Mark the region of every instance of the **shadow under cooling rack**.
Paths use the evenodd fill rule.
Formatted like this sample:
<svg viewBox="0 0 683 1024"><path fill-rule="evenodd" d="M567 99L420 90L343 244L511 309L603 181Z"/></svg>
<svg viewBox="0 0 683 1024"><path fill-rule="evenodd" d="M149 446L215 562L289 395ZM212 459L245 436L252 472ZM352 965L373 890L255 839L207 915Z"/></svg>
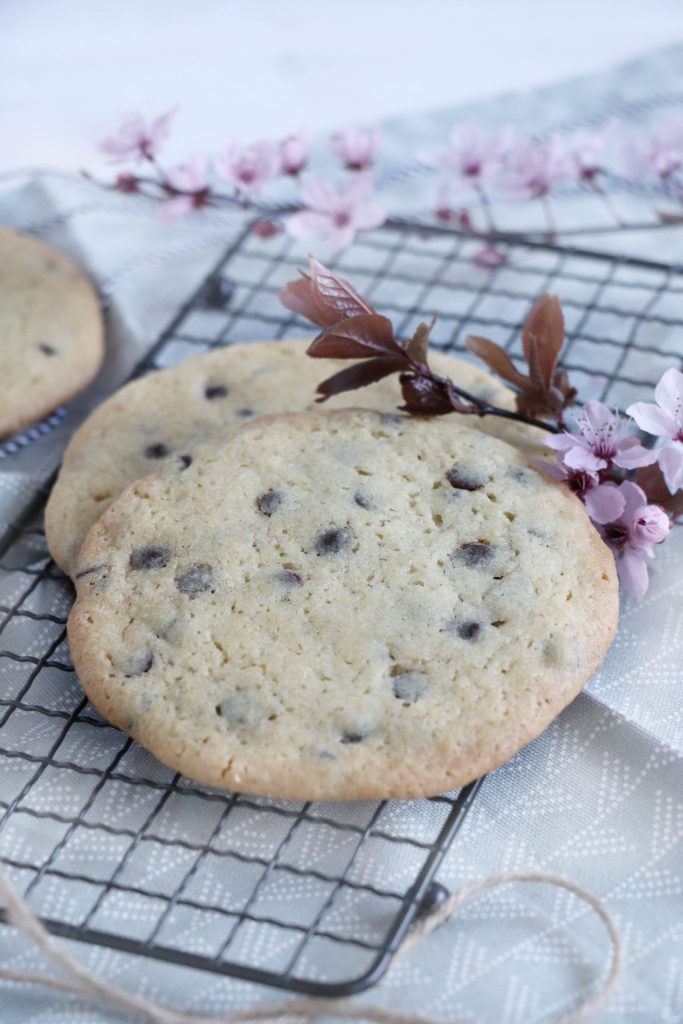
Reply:
<svg viewBox="0 0 683 1024"><path fill-rule="evenodd" d="M46 553L40 501L28 508L0 545L0 861L53 933L171 962L312 994L341 995L361 990L380 978L412 920L437 894L432 879L476 794L477 785L429 800L325 804L264 800L204 788L167 770L131 740L105 723L82 697L65 644L65 624L73 593ZM564 360L583 399L600 398L619 408L644 395L666 367L683 364L683 277L667 266L543 245L503 243L508 263L492 271L471 262L478 243L456 233L393 225L364 238L333 264L406 334L418 321L439 313L432 341L442 350L464 354L466 333L486 334L519 356L519 327L531 303L545 290L559 293L565 311L568 340ZM301 261L283 235L264 241L247 230L148 353L135 374L175 364L191 354L239 341L300 336L311 329L282 308L277 294ZM0 465L0 473L11 470L12 452Z"/></svg>

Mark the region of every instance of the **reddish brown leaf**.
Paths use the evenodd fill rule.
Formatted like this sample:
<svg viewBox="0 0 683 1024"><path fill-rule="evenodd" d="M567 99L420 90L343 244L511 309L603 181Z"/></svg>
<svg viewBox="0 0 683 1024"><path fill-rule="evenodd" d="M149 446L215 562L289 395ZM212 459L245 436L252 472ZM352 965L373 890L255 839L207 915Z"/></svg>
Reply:
<svg viewBox="0 0 683 1024"><path fill-rule="evenodd" d="M313 257L309 255L309 274L313 287L318 295L329 309L337 312L337 320L362 314L375 314L375 310L348 282L336 275Z"/></svg>
<svg viewBox="0 0 683 1024"><path fill-rule="evenodd" d="M675 518L683 515L683 490L679 490L674 496L670 493L658 464L656 463L649 466L643 467L636 471L635 482L645 491L648 502L660 505Z"/></svg>
<svg viewBox="0 0 683 1024"><path fill-rule="evenodd" d="M535 372L542 376L548 387L565 337L563 312L557 296L545 293L536 302L525 320L522 333L522 340L524 357L530 368L532 359L535 363Z"/></svg>
<svg viewBox="0 0 683 1024"><path fill-rule="evenodd" d="M657 211L657 217L660 222L661 223L669 225L678 225L683 224L683 215L677 213L666 211Z"/></svg>
<svg viewBox="0 0 683 1024"><path fill-rule="evenodd" d="M405 352L395 339L393 333L393 325L389 319L378 314L361 314L338 322L322 331L307 350L307 354L315 358L336 358L340 359L359 358L363 359L377 356L396 355L405 360Z"/></svg>
<svg viewBox="0 0 683 1024"><path fill-rule="evenodd" d="M365 387L401 370L405 365L403 360L397 357L385 357L371 359L355 364L340 371L318 385L317 390L321 397L316 400L320 402L334 395L347 391Z"/></svg>
<svg viewBox="0 0 683 1024"><path fill-rule="evenodd" d="M451 380L442 381L437 379L423 377L410 373L402 373L400 379L402 392L405 402L403 409L413 414L428 415L444 415L455 411L465 413L475 413L479 411L476 407L466 403L455 393Z"/></svg>
<svg viewBox="0 0 683 1024"><path fill-rule="evenodd" d="M542 395L547 393L550 389L554 368L554 363L549 362L548 351L537 337L532 337L528 345L526 358L529 368L529 378L533 390Z"/></svg>
<svg viewBox="0 0 683 1024"><path fill-rule="evenodd" d="M505 351L496 344L485 338L477 336L467 336L466 343L468 350L484 361L494 373L521 389L528 387L528 379L518 371Z"/></svg>
<svg viewBox="0 0 683 1024"><path fill-rule="evenodd" d="M435 322L435 317L430 325L423 323L419 324L412 337L406 344L405 349L407 353L413 361L424 366L428 366L428 347L430 334Z"/></svg>
<svg viewBox="0 0 683 1024"><path fill-rule="evenodd" d="M288 283L280 292L280 300L285 307L300 316L322 327L327 327L341 319L335 310L327 306L314 288L307 274L296 280Z"/></svg>
<svg viewBox="0 0 683 1024"><path fill-rule="evenodd" d="M577 390L569 384L569 380L567 372L564 368L558 368L555 372L553 380L553 385L551 390L557 392L561 397L561 408L566 408L574 403L577 394Z"/></svg>

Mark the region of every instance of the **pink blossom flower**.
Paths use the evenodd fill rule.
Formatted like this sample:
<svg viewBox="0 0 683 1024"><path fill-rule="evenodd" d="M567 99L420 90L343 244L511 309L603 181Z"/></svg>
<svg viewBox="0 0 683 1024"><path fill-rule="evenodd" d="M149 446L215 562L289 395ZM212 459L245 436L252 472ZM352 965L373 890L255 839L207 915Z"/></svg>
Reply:
<svg viewBox="0 0 683 1024"><path fill-rule="evenodd" d="M613 140L619 126L619 122L613 118L601 129L592 133L585 133L575 137L572 147L572 157L579 180L586 182L593 182L596 177L605 170L605 152Z"/></svg>
<svg viewBox="0 0 683 1024"><path fill-rule="evenodd" d="M564 432L546 439L544 443L559 453L562 461L570 469L593 473L609 468L611 462L623 469L632 469L654 463L657 459L657 452L643 447L635 437L626 435L626 427L620 426L618 418L608 407L599 401L592 400L587 402L578 420L579 434Z"/></svg>
<svg viewBox="0 0 683 1024"><path fill-rule="evenodd" d="M115 185L117 190L121 192L130 194L135 193L139 190L139 182L137 177L134 173L127 172L122 172L117 175Z"/></svg>
<svg viewBox="0 0 683 1024"><path fill-rule="evenodd" d="M435 154L427 154L422 158L427 164L440 168L449 174L451 183L459 183L461 187L481 187L489 183L500 169L502 156L509 149L512 139L511 129L507 127L496 133L485 132L477 124L461 124L452 130L446 150Z"/></svg>
<svg viewBox="0 0 683 1024"><path fill-rule="evenodd" d="M508 261L508 256L506 252L492 244L485 244L473 254L472 261L475 265L485 269L495 269L505 265Z"/></svg>
<svg viewBox="0 0 683 1024"><path fill-rule="evenodd" d="M106 138L100 144L100 149L109 156L112 163L119 163L134 160L154 160L170 133L170 124L176 112L175 107L148 123L139 112L132 115L124 121L117 134Z"/></svg>
<svg viewBox="0 0 683 1024"><path fill-rule="evenodd" d="M605 539L617 556L617 567L620 580L623 586L636 597L642 597L648 589L648 577L647 562L654 558L653 546L665 540L671 528L671 522L663 509L656 505L648 505L646 495L640 487L628 480L621 484L619 489L624 499L624 508L618 519L604 527L603 532Z"/></svg>
<svg viewBox="0 0 683 1024"><path fill-rule="evenodd" d="M272 144L266 141L261 141L241 149L234 142L228 145L222 158L217 159L215 164L218 174L233 185L238 193L245 195L257 194L265 183L278 172L278 160Z"/></svg>
<svg viewBox="0 0 683 1024"><path fill-rule="evenodd" d="M167 173L166 178L167 189L171 198L163 203L160 208L158 216L161 221L169 221L178 219L195 210L207 205L210 199L211 191L207 181L207 159L200 153L194 155L189 163L173 169ZM183 194L174 195L175 190Z"/></svg>
<svg viewBox="0 0 683 1024"><path fill-rule="evenodd" d="M291 135L282 140L279 145L279 157L280 173L285 175L296 176L307 166L309 158L310 142L310 136L307 132L296 135Z"/></svg>
<svg viewBox="0 0 683 1024"><path fill-rule="evenodd" d="M543 144L532 139L521 139L509 152L506 167L500 177L501 185L513 198L537 198L547 195L555 184L570 177L573 169L567 154L564 140L558 135L553 135L549 141Z"/></svg>
<svg viewBox="0 0 683 1024"><path fill-rule="evenodd" d="M663 120L649 132L643 130L626 141L622 154L623 171L629 176L641 180L657 177L665 180L680 171L683 166L683 116L674 115Z"/></svg>
<svg viewBox="0 0 683 1024"><path fill-rule="evenodd" d="M639 402L628 407L627 413L632 416L641 429L653 435L667 439L667 443L658 450L659 463L666 483L670 491L674 493L683 486L683 373L673 368L666 371L655 388L655 396L656 404Z"/></svg>
<svg viewBox="0 0 683 1024"><path fill-rule="evenodd" d="M614 483L600 483L599 475L595 472L577 469L569 469L564 465L539 461L537 466L550 475L566 484L584 503L588 514L593 521L599 524L609 523L620 516L624 508L624 497Z"/></svg>
<svg viewBox="0 0 683 1024"><path fill-rule="evenodd" d="M379 138L379 133L377 129L365 131L357 127L351 127L332 136L329 141L329 149L341 159L346 169L352 171L364 171L372 165Z"/></svg>
<svg viewBox="0 0 683 1024"><path fill-rule="evenodd" d="M327 243L330 252L337 252L350 246L358 231L370 230L381 225L386 220L386 211L383 205L372 196L374 186L371 176L365 174L356 176L339 188L317 179L309 179L301 185L301 198L305 209L288 217L285 223L287 232L295 238L308 241L319 241Z"/></svg>
<svg viewBox="0 0 683 1024"><path fill-rule="evenodd" d="M251 227L252 232L260 238L265 239L272 237L280 232L280 228L278 224L270 220L261 219L254 222Z"/></svg>

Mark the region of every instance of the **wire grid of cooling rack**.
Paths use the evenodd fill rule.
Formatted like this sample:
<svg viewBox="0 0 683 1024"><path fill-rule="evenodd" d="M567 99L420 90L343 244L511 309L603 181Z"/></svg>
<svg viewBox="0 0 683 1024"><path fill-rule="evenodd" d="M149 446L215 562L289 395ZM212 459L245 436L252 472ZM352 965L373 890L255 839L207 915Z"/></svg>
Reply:
<svg viewBox="0 0 683 1024"><path fill-rule="evenodd" d="M411 921L438 892L431 881L475 794L476 787L420 802L372 802L343 805L293 803L217 793L170 772L96 714L79 691L65 643L65 623L73 592L46 554L39 500L0 549L0 859L30 903L56 934L298 991L336 996L363 989L380 977ZM564 303L569 340L564 358L583 401L594 396L621 407L645 392L666 367L683 363L683 274L665 265L543 245L504 243L507 264L489 271L471 262L478 244L462 235L394 224L363 239L334 263L378 307L394 317L400 334L438 310L433 343L447 351L463 352L465 333L485 333L519 355L519 326L531 302L545 289L557 292ZM285 238L263 240L246 231L137 369L138 374L177 363L191 353L244 340L301 335L304 326L281 307L276 294L300 262Z"/></svg>

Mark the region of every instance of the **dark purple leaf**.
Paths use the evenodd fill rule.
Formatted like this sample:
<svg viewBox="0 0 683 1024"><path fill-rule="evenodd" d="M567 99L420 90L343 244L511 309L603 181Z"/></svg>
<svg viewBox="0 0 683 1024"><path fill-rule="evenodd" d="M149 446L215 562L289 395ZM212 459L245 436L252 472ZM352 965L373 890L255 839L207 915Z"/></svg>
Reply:
<svg viewBox="0 0 683 1024"><path fill-rule="evenodd" d="M657 211L657 217L660 222L661 223L669 225L678 225L683 224L683 214L666 211Z"/></svg>
<svg viewBox="0 0 683 1024"><path fill-rule="evenodd" d="M530 378L534 384L548 388L551 382L561 347L565 338L564 319L560 303L556 296L545 293L537 301L526 318L522 333L523 355L530 369Z"/></svg>
<svg viewBox="0 0 683 1024"><path fill-rule="evenodd" d="M306 274L297 280L287 283L280 293L280 300L285 307L300 316L322 327L328 327L340 319L336 311L327 306L313 287L310 279Z"/></svg>
<svg viewBox="0 0 683 1024"><path fill-rule="evenodd" d="M451 381L443 381L432 378L423 377L410 373L403 373L400 378L401 388L405 403L403 408L410 413L424 415L444 415L455 411L465 413L475 413L479 411L476 407L465 403L455 392Z"/></svg>
<svg viewBox="0 0 683 1024"><path fill-rule="evenodd" d="M309 255L309 274L312 285L318 295L329 309L336 311L337 320L362 314L373 314L377 311L353 288L351 284L340 278L313 257Z"/></svg>
<svg viewBox="0 0 683 1024"><path fill-rule="evenodd" d="M317 390L321 397L316 401L323 401L332 396L344 392L367 386L403 369L405 364L403 360L392 356L386 356L371 359L355 364L340 371L318 385Z"/></svg>
<svg viewBox="0 0 683 1024"><path fill-rule="evenodd" d="M392 324L389 319L378 314L362 314L338 322L322 331L307 350L307 354L315 358L336 358L340 359L357 358L368 358L387 355L396 355L405 360L405 353L394 337Z"/></svg>
<svg viewBox="0 0 683 1024"><path fill-rule="evenodd" d="M434 325L435 318L430 325L423 323L419 324L412 337L405 346L405 350L413 361L424 366L428 366L428 348L430 333Z"/></svg>
<svg viewBox="0 0 683 1024"><path fill-rule="evenodd" d="M484 361L495 374L522 390L529 385L528 379L518 371L505 351L496 344L485 338L477 336L467 336L466 343L468 350Z"/></svg>

